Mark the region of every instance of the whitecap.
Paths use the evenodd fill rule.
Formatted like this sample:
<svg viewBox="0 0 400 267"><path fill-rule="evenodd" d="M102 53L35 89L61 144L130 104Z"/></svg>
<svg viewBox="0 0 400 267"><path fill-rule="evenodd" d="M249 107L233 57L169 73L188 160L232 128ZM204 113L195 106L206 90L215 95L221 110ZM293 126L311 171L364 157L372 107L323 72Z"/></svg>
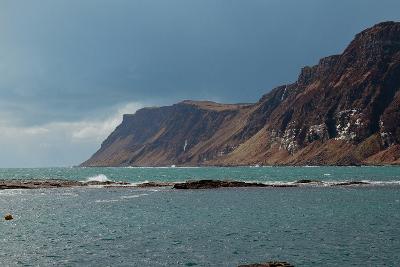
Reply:
<svg viewBox="0 0 400 267"><path fill-rule="evenodd" d="M82 182L91 182L95 181L98 182L104 182L111 181L106 175L102 174L97 174L99 175L89 177L85 180Z"/></svg>
<svg viewBox="0 0 400 267"><path fill-rule="evenodd" d="M400 185L400 181L398 180L381 181L376 181L366 180L362 180L362 182L364 182L368 183L372 185Z"/></svg>
<svg viewBox="0 0 400 267"><path fill-rule="evenodd" d="M139 198L138 197L149 195L144 193L143 194L131 195L122 196L119 198L123 199Z"/></svg>

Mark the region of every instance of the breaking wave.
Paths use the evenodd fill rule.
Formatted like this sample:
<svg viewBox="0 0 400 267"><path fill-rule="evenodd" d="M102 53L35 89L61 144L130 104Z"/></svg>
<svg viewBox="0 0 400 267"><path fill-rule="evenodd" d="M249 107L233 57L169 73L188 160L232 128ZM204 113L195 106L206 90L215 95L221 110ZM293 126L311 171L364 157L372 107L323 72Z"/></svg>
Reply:
<svg viewBox="0 0 400 267"><path fill-rule="evenodd" d="M111 181L106 175L102 174L97 174L99 175L89 177L85 180L82 182L106 182Z"/></svg>

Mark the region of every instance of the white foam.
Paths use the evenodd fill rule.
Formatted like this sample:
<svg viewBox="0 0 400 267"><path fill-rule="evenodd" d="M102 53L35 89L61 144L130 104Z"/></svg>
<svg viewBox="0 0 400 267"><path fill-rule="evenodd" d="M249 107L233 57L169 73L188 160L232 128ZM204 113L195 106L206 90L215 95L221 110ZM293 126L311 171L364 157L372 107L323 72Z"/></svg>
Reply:
<svg viewBox="0 0 400 267"><path fill-rule="evenodd" d="M366 180L362 180L362 182L371 183L369 184L376 185L400 185L400 181L398 180L382 181L376 181Z"/></svg>
<svg viewBox="0 0 400 267"><path fill-rule="evenodd" d="M258 168L261 166L258 164L253 165L247 166L250 168Z"/></svg>
<svg viewBox="0 0 400 267"><path fill-rule="evenodd" d="M104 182L111 181L106 175L102 174L97 174L99 175L89 177L84 181L82 182L94 182L92 181L100 182Z"/></svg>
<svg viewBox="0 0 400 267"><path fill-rule="evenodd" d="M144 196L146 196L149 194L143 193L142 194L130 195L121 196L117 199L109 199L99 200L95 200L96 203L103 203L118 202L130 199L137 198Z"/></svg>
<svg viewBox="0 0 400 267"><path fill-rule="evenodd" d="M126 199L137 198L142 196L146 196L149 194L144 193L143 194L131 195L123 196L119 197L122 199Z"/></svg>

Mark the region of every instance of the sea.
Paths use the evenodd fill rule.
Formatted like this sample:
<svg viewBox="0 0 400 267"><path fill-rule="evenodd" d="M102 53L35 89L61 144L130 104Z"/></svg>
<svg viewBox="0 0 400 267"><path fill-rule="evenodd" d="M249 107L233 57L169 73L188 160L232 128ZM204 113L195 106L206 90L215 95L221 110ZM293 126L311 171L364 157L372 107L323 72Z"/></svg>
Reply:
<svg viewBox="0 0 400 267"><path fill-rule="evenodd" d="M125 181L133 185L148 181L176 182L189 180L210 179L248 181L275 184L291 184L301 179L319 180L325 183L298 187L236 188L193 190L178 190L167 187L157 188L113 187L109 188L93 187L24 190L0 190L0 215L11 213L15 218L10 221L0 220L0 266L232 266L270 261L286 261L295 266L400 266L400 167L329 167L309 166L305 167L238 167L182 168L178 167L160 168L42 168L0 169L0 180L13 179L61 179L85 181ZM336 183L347 181L365 181L369 185L331 186Z"/></svg>

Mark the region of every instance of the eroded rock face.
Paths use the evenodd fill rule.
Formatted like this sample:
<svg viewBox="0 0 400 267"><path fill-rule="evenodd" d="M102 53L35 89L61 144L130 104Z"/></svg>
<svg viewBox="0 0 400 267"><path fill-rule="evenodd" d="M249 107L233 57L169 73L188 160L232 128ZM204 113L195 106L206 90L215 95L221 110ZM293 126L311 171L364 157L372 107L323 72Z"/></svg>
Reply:
<svg viewBox="0 0 400 267"><path fill-rule="evenodd" d="M120 166L221 165L225 166L262 164L269 165L348 165L373 164L400 164L400 159L394 150L400 143L400 23L386 21L359 33L342 54L322 58L317 65L303 68L296 82L278 87L262 97L259 102L252 104L231 105L208 102L185 101L171 106L158 108L146 108L138 111L133 115L125 115L122 123L103 143L101 147L83 166Z"/></svg>

